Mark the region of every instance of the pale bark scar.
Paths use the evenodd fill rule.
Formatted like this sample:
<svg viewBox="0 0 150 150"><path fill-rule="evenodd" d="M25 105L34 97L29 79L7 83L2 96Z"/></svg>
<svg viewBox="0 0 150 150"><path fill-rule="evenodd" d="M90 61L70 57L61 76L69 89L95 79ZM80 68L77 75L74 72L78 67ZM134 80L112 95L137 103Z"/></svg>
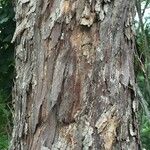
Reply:
<svg viewBox="0 0 150 150"><path fill-rule="evenodd" d="M116 130L119 124L119 118L117 116L116 117L114 113L116 112L116 107L114 106L113 105L111 109L106 112L105 112L101 115L99 120L96 122L95 126L97 129L99 134L101 134L102 139L103 137L104 142L104 146L105 150L111 150L113 146L113 143L115 143L116 135Z"/></svg>

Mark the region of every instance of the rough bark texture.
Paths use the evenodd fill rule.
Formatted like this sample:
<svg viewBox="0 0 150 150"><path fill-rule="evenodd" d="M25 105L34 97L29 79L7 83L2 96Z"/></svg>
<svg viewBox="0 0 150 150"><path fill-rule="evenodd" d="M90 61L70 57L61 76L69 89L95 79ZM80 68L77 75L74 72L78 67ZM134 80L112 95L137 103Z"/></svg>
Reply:
<svg viewBox="0 0 150 150"><path fill-rule="evenodd" d="M134 5L132 0L18 0L16 3L16 14L17 26L13 41L16 40L16 69L17 75L14 89L15 105L14 127L10 150L140 150L140 145L138 131L138 125L136 116L137 110L137 103L135 99L134 87L135 87L133 63L134 41L133 32L131 28L133 19Z"/></svg>

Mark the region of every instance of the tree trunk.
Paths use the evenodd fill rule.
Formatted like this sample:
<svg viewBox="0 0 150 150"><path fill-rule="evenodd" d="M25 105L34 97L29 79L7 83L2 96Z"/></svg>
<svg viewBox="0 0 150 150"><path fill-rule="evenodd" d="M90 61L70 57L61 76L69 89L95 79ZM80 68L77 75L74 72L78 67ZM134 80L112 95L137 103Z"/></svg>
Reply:
<svg viewBox="0 0 150 150"><path fill-rule="evenodd" d="M14 90L15 107L14 122L14 127L10 150L140 150L139 134L137 119L137 102L135 98L135 87L133 61L134 43L134 35L131 28L134 15L134 4L132 0L38 0L19 0L16 3L16 15L17 27L12 41L16 40L16 69L17 75Z"/></svg>

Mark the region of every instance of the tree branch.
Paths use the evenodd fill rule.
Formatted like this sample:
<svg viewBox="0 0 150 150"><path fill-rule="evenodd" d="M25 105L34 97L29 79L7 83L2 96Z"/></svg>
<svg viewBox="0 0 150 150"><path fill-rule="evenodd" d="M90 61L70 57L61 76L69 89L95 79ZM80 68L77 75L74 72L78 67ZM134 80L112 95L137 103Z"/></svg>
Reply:
<svg viewBox="0 0 150 150"><path fill-rule="evenodd" d="M149 4L150 3L149 0L147 0L142 13L142 18L144 15L145 11L147 8L147 7Z"/></svg>

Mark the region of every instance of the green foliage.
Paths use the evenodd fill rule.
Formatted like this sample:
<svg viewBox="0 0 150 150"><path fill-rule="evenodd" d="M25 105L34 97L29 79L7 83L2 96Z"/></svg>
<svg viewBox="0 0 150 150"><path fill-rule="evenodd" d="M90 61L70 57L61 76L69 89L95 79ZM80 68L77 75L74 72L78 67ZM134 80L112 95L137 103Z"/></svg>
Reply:
<svg viewBox="0 0 150 150"><path fill-rule="evenodd" d="M146 17L146 21L147 22L143 23L144 29L142 30L140 26L140 24L138 24L139 26L137 27L136 34L136 46L137 50L135 54L135 68L136 80L139 87L142 93L143 97L146 101L148 109L150 110L150 22L150 17ZM139 115L141 119L139 119L140 121L140 132L143 149L144 147L146 150L150 150L150 121L146 115L144 111L145 111L143 107L141 107L140 113Z"/></svg>
<svg viewBox="0 0 150 150"><path fill-rule="evenodd" d="M9 138L11 134L11 129L12 125L11 114L10 107L11 109L11 92L13 83L14 69L14 44L11 43L11 40L15 29L14 14L13 8L10 0L0 0L0 150L4 150L7 149L9 141Z"/></svg>
<svg viewBox="0 0 150 150"><path fill-rule="evenodd" d="M0 148L1 150L5 150L8 149L8 144L9 144L8 140L8 136L7 135L2 133L1 135L0 133Z"/></svg>
<svg viewBox="0 0 150 150"><path fill-rule="evenodd" d="M148 120L146 116L144 115L142 116L141 125L141 130L140 128L141 134L141 140L144 148L146 148L146 150L149 150L150 148L150 125Z"/></svg>

